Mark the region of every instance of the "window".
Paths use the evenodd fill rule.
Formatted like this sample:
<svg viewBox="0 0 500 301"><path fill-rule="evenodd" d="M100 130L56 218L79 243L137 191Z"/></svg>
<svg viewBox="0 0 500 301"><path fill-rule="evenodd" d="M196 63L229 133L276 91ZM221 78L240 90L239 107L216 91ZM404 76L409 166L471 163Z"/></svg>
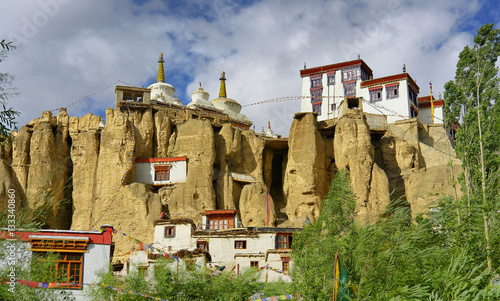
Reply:
<svg viewBox="0 0 500 301"><path fill-rule="evenodd" d="M155 170L155 181L169 181L170 179L170 170L171 166L169 165L156 165L154 166Z"/></svg>
<svg viewBox="0 0 500 301"><path fill-rule="evenodd" d="M197 243L196 248L199 249L207 251L209 251L208 246L208 242L206 241L197 241Z"/></svg>
<svg viewBox="0 0 500 301"><path fill-rule="evenodd" d="M51 269L51 275L49 275L49 279L44 279L43 282L75 283L81 284L82 280L82 273L83 253L56 253L55 264ZM44 252L37 252L35 253L43 258L47 258L48 253ZM70 286L60 286L66 288L81 288L81 285L76 286L72 285ZM40 261L45 261L45 259L40 259Z"/></svg>
<svg viewBox="0 0 500 301"><path fill-rule="evenodd" d="M312 106L313 112L315 112L319 114L317 115L321 115L321 107L322 103L320 102L318 103L316 103L312 104Z"/></svg>
<svg viewBox="0 0 500 301"><path fill-rule="evenodd" d="M318 75L312 76L310 77L311 83L311 89L314 88L322 87L322 74Z"/></svg>
<svg viewBox="0 0 500 301"><path fill-rule="evenodd" d="M410 85L408 85L408 97L412 104L413 103L417 108L417 93L412 89Z"/></svg>
<svg viewBox="0 0 500 301"><path fill-rule="evenodd" d="M167 238L171 237L175 237L175 226L165 226L164 233L164 237Z"/></svg>
<svg viewBox="0 0 500 301"><path fill-rule="evenodd" d="M416 118L418 116L418 112L412 107L414 106L410 106L410 117L412 118Z"/></svg>
<svg viewBox="0 0 500 301"><path fill-rule="evenodd" d="M223 229L228 229L232 228L231 224L229 220L230 219L213 219L209 221L209 229L214 229L218 230Z"/></svg>
<svg viewBox="0 0 500 301"><path fill-rule="evenodd" d="M336 109L336 103L332 103L334 104L331 104L331 111L335 111Z"/></svg>
<svg viewBox="0 0 500 301"><path fill-rule="evenodd" d="M354 96L356 93L356 82L350 82L348 83L344 83L344 95L347 96Z"/></svg>
<svg viewBox="0 0 500 301"><path fill-rule="evenodd" d="M139 266L137 267L139 276L143 277L144 278L148 276L148 267L146 266Z"/></svg>
<svg viewBox="0 0 500 301"><path fill-rule="evenodd" d="M310 90L311 96L311 103L318 102L318 101L322 101L322 88L315 88Z"/></svg>
<svg viewBox="0 0 500 301"><path fill-rule="evenodd" d="M280 233L282 234L277 234L276 239L276 249L290 249L291 247L292 234L290 233Z"/></svg>
<svg viewBox="0 0 500 301"><path fill-rule="evenodd" d="M360 69L359 71L359 66L354 66L356 67L352 67L346 68L342 70L343 82L354 80L356 80L360 77L361 73Z"/></svg>
<svg viewBox="0 0 500 301"><path fill-rule="evenodd" d="M372 89L369 91L370 95L370 101L374 102L375 101L379 101L381 100L382 88L375 88L377 89Z"/></svg>
<svg viewBox="0 0 500 301"><path fill-rule="evenodd" d="M391 85L387 85L386 87L387 95L387 99L399 98L399 94L398 87L399 89L399 84L395 84Z"/></svg>
<svg viewBox="0 0 500 301"><path fill-rule="evenodd" d="M250 261L250 267L258 269L259 267L259 262L257 261Z"/></svg>
<svg viewBox="0 0 500 301"><path fill-rule="evenodd" d="M328 73L327 76L327 85L334 85L335 83L335 72L331 72L333 73Z"/></svg>
<svg viewBox="0 0 500 301"><path fill-rule="evenodd" d="M246 241L235 241L234 248L237 249L246 249Z"/></svg>
<svg viewBox="0 0 500 301"><path fill-rule="evenodd" d="M290 257L281 257L282 265L282 271L284 272L288 272L289 270Z"/></svg>

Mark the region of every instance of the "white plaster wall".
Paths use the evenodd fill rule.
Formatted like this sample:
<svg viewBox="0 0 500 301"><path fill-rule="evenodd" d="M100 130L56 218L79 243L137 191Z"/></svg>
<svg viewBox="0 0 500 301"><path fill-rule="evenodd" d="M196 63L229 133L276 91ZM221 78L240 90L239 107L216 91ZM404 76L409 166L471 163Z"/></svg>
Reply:
<svg viewBox="0 0 500 301"><path fill-rule="evenodd" d="M169 247L171 247L171 251L174 252L183 249L194 250L196 247L196 240L191 237L192 230L192 226L189 224L174 224L170 225L156 225L154 232L154 243L155 247L169 251ZM167 226L174 226L175 230L174 237L164 238L164 228Z"/></svg>
<svg viewBox="0 0 500 301"><path fill-rule="evenodd" d="M258 253L260 252L265 254L268 249L275 249L275 234L269 233L261 233L257 238L251 237L210 237L209 244L209 251L212 257L212 263L219 265L226 265L235 263L235 253L242 254ZM235 249L235 240L246 240L247 248L245 249Z"/></svg>
<svg viewBox="0 0 500 301"><path fill-rule="evenodd" d="M92 244L87 245L87 253L83 253L83 283L96 283L99 278L98 274L102 272L108 272L110 263L110 245Z"/></svg>
<svg viewBox="0 0 500 301"><path fill-rule="evenodd" d="M408 92L407 79L399 81L399 86L398 97L391 99L387 99L387 92L384 84L383 84L381 101L373 102L373 107L370 103L370 97L369 88L362 88L360 95L364 100L363 107L363 111L367 113L377 114L381 115L382 113L387 115L387 119L388 123L394 123L395 121L407 119L409 118L409 109L410 103L408 97ZM405 116L404 118L400 116L389 116L394 114L389 111L379 107L375 108L377 105L391 110L396 112L401 115Z"/></svg>
<svg viewBox="0 0 500 301"><path fill-rule="evenodd" d="M150 162L140 163L136 163L135 182L150 184L168 184L186 182L186 161L173 161L167 163L171 164L170 175L170 181L154 181L155 175L154 165L161 163Z"/></svg>
<svg viewBox="0 0 500 301"><path fill-rule="evenodd" d="M300 96L308 96L308 97L301 99L301 112L312 112L312 107L310 95L310 77L308 76L302 78L302 95Z"/></svg>
<svg viewBox="0 0 500 301"><path fill-rule="evenodd" d="M431 109L430 107L426 107L424 108L419 108L418 113L419 111L418 120L423 124L432 124ZM434 110L434 124L440 124L444 123L443 120L443 108L441 107L435 107Z"/></svg>

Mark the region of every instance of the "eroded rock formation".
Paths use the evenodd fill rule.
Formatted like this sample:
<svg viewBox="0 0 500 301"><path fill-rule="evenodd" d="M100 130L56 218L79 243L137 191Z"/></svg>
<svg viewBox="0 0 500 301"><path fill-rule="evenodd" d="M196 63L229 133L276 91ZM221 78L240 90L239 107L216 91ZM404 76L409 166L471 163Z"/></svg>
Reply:
<svg viewBox="0 0 500 301"><path fill-rule="evenodd" d="M48 112L24 126L13 137L12 144L4 144L0 149L0 199L5 200L8 187L16 187L17 195L30 206L37 206L41 196L48 196L56 200L68 198L71 206L54 211L50 227L84 230L110 224L120 231L147 242L153 242L153 222L163 211L174 217L189 217L197 224L201 222L201 215L205 210L234 209L240 214L241 226L300 226L317 218L322 200L337 169L349 168L352 186L357 200L358 221L372 222L382 215L390 202L390 193L396 189L395 196L404 198L414 214L421 213L443 193L454 195L456 191L451 184L451 175L457 175L461 168L442 126L419 127L415 120L394 123L383 133L371 131L362 112L352 110L325 128L319 128L315 113L297 113L294 118L288 140L266 137L249 130L242 130L229 124L189 115L178 109L173 113L168 109L136 108L135 109L107 109L105 127L100 126L101 118L90 114L80 117L69 117L63 109L55 118ZM156 186L134 182L136 158L187 157L186 182ZM129 251L131 242L116 235L116 254ZM65 189L67 182L71 183L72 190Z"/></svg>

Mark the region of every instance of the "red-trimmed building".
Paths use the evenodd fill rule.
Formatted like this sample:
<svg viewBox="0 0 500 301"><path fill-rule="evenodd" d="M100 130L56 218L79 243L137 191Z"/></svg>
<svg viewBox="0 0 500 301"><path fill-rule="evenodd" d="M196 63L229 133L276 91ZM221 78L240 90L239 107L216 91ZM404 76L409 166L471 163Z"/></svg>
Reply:
<svg viewBox="0 0 500 301"><path fill-rule="evenodd" d="M186 181L187 169L187 156L182 157L162 158L138 158L135 162L136 169L134 182L136 182L154 185L162 185L180 183Z"/></svg>
<svg viewBox="0 0 500 301"><path fill-rule="evenodd" d="M112 239L113 226L103 225L100 231L47 230L30 231L21 229L14 231L14 237L11 237L6 229L0 230L0 239L7 239L7 244L11 244L16 246L15 253L16 258L13 266L19 271L24 268L29 268L31 261L35 258L33 254L37 255L37 258L42 258L50 253L55 253L57 256L54 280L56 276L59 283L96 283L99 278L99 273L107 272L110 264L113 250ZM72 285L70 290L76 300L86 300L84 290L89 288L82 285ZM8 264L8 262L0 262L0 266ZM23 280L34 280L32 279L20 279ZM48 279L43 281L52 282Z"/></svg>
<svg viewBox="0 0 500 301"><path fill-rule="evenodd" d="M432 99L433 100L432 104L434 108L434 121L432 121L432 117L431 96L418 97L418 103L419 113L418 120L423 124L429 124L436 123L440 124L443 123L444 117L443 113L444 99L435 99L433 96Z"/></svg>
<svg viewBox="0 0 500 301"><path fill-rule="evenodd" d="M404 73L377 78L373 78L373 73L369 66L361 59L299 70L302 78L302 93L301 112L318 112L318 120L324 120L339 117L341 103L347 98L362 98L363 103L362 110L366 113L387 116L387 122L391 123L398 120L416 118L419 114L417 101L419 90L418 86L408 73Z"/></svg>

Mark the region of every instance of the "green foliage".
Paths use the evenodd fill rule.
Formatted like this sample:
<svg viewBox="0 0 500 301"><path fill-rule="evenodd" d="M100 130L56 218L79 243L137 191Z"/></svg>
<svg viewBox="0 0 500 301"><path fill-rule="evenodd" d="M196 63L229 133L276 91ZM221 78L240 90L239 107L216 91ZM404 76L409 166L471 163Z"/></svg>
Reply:
<svg viewBox="0 0 500 301"><path fill-rule="evenodd" d="M349 173L344 170L338 173L332 182L329 190L322 204L319 218L315 223L305 226L303 230L294 234L292 248L292 254L294 261L292 274L294 290L298 292L307 300L331 300L333 292L333 270L336 250L348 247L349 241L340 240L341 235L352 228L355 211L355 197L351 190L349 182ZM346 259L341 256L341 261Z"/></svg>
<svg viewBox="0 0 500 301"><path fill-rule="evenodd" d="M236 277L233 272L227 272L214 276L210 270L171 271L171 265L176 262L171 259L156 261L153 274L148 281L142 274L134 272L121 279L113 276L111 272L103 275L97 286L93 287L89 296L94 300L142 300L140 296L124 293L130 291L145 294L173 301L196 300L248 300L250 296L257 294L264 296L280 295L286 293L289 285L284 283L262 283L257 281L261 270L249 269ZM100 285L118 288L123 288L124 292L120 292Z"/></svg>
<svg viewBox="0 0 500 301"><path fill-rule="evenodd" d="M397 200L393 200L387 211L376 224L359 224L353 220L355 200L350 189L348 173L342 170L332 182L329 192L323 202L320 216L315 224L306 226L301 233L294 235L293 254L294 263L293 276L293 289L307 300L332 300L333 284L334 254L339 249L341 262L346 266L349 275L348 282L352 300L497 300L500 296L500 286L489 282L491 275L482 259L484 255L484 248L480 248L482 241L475 233L480 233L482 229L474 230L457 223L456 206L447 198L443 198L429 216L421 216L411 219L410 211ZM328 222L342 219L341 223Z"/></svg>
<svg viewBox="0 0 500 301"><path fill-rule="evenodd" d="M17 122L15 120L16 117L20 115L20 113L12 109L5 106L8 101L10 97L16 94L15 90L11 88L13 80L13 76L7 73L0 73L0 104L2 107L0 110L0 142L4 141L9 137L9 133L12 129L16 129ZM0 63L6 59L7 55L7 51L15 49L15 47L11 42L7 42L3 39L0 43L2 48L0 51Z"/></svg>
<svg viewBox="0 0 500 301"><path fill-rule="evenodd" d="M485 24L478 30L478 34L474 39L474 47L466 46L459 56L455 79L445 85L445 101L446 123L462 120L462 126L458 128L456 135L456 153L463 163L464 173L458 178L465 195L457 202L459 211L464 220L463 230L456 232L469 242L474 242L472 255L476 259L487 261L492 270L497 270L500 263L500 256L498 251L500 247L500 199L498 194L500 181L500 158L498 154L500 143L500 107L499 70L496 63L500 53L500 29L494 29L492 24Z"/></svg>

